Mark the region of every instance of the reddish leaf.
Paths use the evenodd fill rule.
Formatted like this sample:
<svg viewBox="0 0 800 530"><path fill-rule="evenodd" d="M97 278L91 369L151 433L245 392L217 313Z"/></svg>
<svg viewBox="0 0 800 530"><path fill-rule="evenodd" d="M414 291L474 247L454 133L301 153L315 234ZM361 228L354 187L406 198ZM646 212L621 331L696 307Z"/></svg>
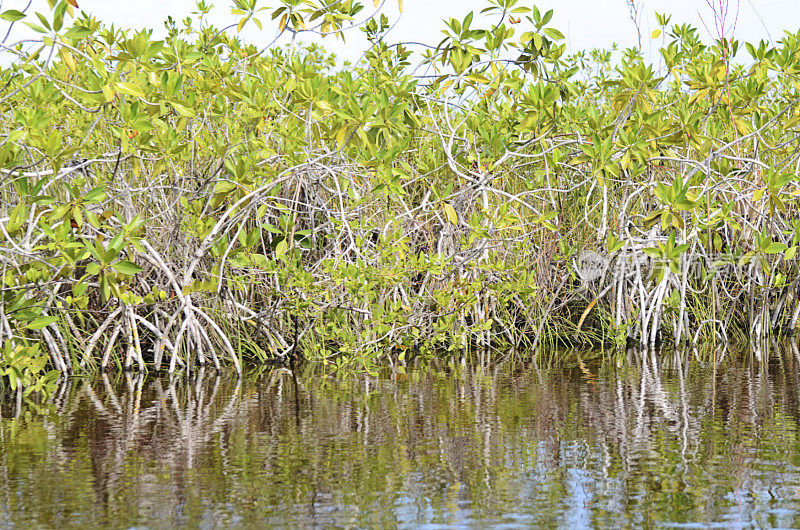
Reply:
<svg viewBox="0 0 800 530"><path fill-rule="evenodd" d="M78 0L67 0L67 3L76 8L78 8L79 7L77 1Z"/></svg>

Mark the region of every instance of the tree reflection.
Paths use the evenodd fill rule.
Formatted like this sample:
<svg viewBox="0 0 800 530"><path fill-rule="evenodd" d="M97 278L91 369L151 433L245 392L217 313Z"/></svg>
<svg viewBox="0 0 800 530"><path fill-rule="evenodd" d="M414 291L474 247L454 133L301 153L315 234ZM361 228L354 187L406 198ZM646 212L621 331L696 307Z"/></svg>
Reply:
<svg viewBox="0 0 800 530"><path fill-rule="evenodd" d="M516 363L417 366L393 377L339 381L312 371L297 373L282 368L243 378L201 370L193 377L147 378L140 374L67 380L46 404L2 402L0 467L4 489L0 511L10 524L39 525L77 524L152 525L304 525L491 524L634 525L694 522L797 526L800 509L798 422L798 348L794 346L757 359L755 355L730 356L722 362L701 364L685 354L646 350L631 351L616 362L576 361L556 369Z"/></svg>

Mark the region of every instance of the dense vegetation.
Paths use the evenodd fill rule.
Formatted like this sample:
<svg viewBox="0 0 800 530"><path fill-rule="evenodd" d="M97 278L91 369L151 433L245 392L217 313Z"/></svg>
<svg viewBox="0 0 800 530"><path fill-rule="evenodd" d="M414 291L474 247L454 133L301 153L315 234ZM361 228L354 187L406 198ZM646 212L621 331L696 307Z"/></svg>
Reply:
<svg viewBox="0 0 800 530"><path fill-rule="evenodd" d="M566 53L563 34L549 24L553 13L522 7L514 0L489 0L483 14L447 20L442 41L413 54L407 45L387 43L388 20L354 1L282 0L267 8L255 0L233 0L240 24L223 30L206 24L207 4L198 2L198 17L168 22L166 40L154 40L150 31L120 31L76 10L76 0L52 0L49 13L2 12L9 25L26 24L41 35L38 45L3 41L0 76L0 225L2 370L13 387L42 388L58 375L111 368L174 369L200 364L240 366L296 356L346 369L374 370L381 362L399 366L411 355L442 355L472 347L485 352L536 351L543 345L586 343L741 341L793 330L800 315L797 250L800 239L798 209L800 33L786 35L777 43L740 44L723 30L705 45L699 30L658 15L659 63L648 65L639 49ZM279 34L325 33L332 39L363 30L372 44L358 65L341 65L317 46L252 46L237 36L244 26L272 23Z"/></svg>

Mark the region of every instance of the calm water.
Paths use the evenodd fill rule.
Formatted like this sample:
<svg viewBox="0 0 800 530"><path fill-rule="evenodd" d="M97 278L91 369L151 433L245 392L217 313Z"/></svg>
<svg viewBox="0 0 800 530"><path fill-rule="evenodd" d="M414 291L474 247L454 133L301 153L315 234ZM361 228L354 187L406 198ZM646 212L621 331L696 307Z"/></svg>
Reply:
<svg viewBox="0 0 800 530"><path fill-rule="evenodd" d="M242 379L208 374L173 380L132 376L70 381L46 404L6 402L0 406L0 527L102 526L124 527L335 526L341 527L420 526L431 528L469 526L621 527L800 527L799 357L789 350L761 363L747 357L713 366L672 355L630 354L627 360L613 363L573 362L559 369L507 363L483 368L434 366L409 370L409 375L341 382L311 372L295 378L284 369Z"/></svg>

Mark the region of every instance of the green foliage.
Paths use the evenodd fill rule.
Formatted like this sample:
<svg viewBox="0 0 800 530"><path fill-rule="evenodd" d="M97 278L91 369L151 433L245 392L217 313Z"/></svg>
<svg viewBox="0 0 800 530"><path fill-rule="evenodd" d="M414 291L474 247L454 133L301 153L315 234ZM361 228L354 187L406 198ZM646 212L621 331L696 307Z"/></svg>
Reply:
<svg viewBox="0 0 800 530"><path fill-rule="evenodd" d="M401 364L410 356L577 340L571 332L651 342L659 331L672 331L676 342L708 312L697 301L712 304L711 315L747 315L724 326L756 326L758 297L775 310L771 327L797 324L788 309L797 299L797 148L800 35L788 34L774 46L724 39L704 45L696 29L659 14L660 65L648 64L636 50L566 53L563 34L551 25L552 14L508 0L491 0L483 11L445 20L442 41L417 57L406 45L386 42L389 18L379 13L360 19L360 3L284 0L274 7L236 0L232 10L239 18L233 32L206 25L207 4L199 1L195 18L167 22L168 37L156 42L149 31L121 31L82 13L74 19L73 2L52 2L50 13L4 12L0 16L7 23L25 22L42 36L37 47L8 46L0 75L0 223L3 246L0 338L17 345L2 357L7 369L29 356L12 377L30 387L46 367L73 373L112 366L168 368L229 362L240 371L245 351L260 359L300 356L344 369L373 371L383 363ZM344 38L346 29L360 25L371 44L361 64L340 66L317 45L257 48L237 36L249 23L291 33L314 32ZM604 250L614 275L583 275L572 266L585 249ZM716 254L733 254L749 272L747 279L723 280L715 270ZM604 318L584 320L594 305ZM753 62L738 62L744 49Z"/></svg>
<svg viewBox="0 0 800 530"><path fill-rule="evenodd" d="M25 397L32 392L44 392L48 393L55 389L60 373L56 370L45 371L48 361L47 355L39 348L38 344L29 345L17 344L10 340L4 343L2 354L2 361L0 365L0 376L4 376L6 380L0 379L4 384L7 380L11 392L21 391ZM31 324L28 329L40 329L35 327Z"/></svg>

